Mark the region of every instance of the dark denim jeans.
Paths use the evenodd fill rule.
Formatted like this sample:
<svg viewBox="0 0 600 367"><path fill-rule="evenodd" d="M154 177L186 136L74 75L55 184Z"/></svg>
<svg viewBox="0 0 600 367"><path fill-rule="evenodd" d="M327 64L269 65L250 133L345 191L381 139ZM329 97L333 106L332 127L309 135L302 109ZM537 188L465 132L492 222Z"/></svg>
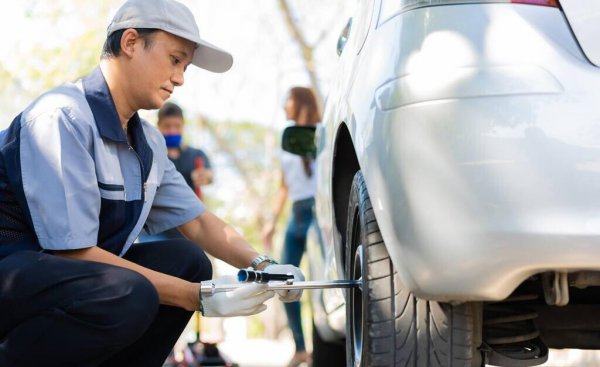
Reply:
<svg viewBox="0 0 600 367"><path fill-rule="evenodd" d="M291 264L298 267L306 248L307 235L308 230L313 220L314 197L294 202L292 208L292 214L287 227L281 262L283 264ZM303 351L306 349L302 327L300 302L284 303L285 309L296 346L296 351Z"/></svg>

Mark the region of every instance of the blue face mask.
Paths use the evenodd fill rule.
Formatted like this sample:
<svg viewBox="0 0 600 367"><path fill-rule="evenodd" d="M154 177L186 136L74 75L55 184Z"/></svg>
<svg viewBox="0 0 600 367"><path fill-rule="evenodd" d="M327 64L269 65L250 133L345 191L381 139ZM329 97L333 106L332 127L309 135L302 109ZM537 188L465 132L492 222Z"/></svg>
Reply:
<svg viewBox="0 0 600 367"><path fill-rule="evenodd" d="M167 148L179 148L181 144L182 136L181 134L165 134L167 135L162 135L164 136Z"/></svg>

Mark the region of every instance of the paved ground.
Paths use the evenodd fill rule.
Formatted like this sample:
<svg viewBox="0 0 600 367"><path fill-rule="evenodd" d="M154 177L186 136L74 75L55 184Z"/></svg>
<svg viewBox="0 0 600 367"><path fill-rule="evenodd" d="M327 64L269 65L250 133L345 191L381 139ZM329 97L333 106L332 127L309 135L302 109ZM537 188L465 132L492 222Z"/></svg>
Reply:
<svg viewBox="0 0 600 367"><path fill-rule="evenodd" d="M556 367L596 367L600 366L600 351L576 350L551 350L549 361L541 366Z"/></svg>
<svg viewBox="0 0 600 367"><path fill-rule="evenodd" d="M248 325L244 318L234 318L223 321L223 329L226 330L224 340L219 345L219 349L235 363L242 367L286 367L295 350L294 343L290 333L282 333L278 339L256 338L246 338Z"/></svg>
<svg viewBox="0 0 600 367"><path fill-rule="evenodd" d="M227 341L218 345L221 351L231 358L233 362L238 363L240 367L285 367L292 355L294 350L293 342L291 340L281 341L262 339L248 339L241 343L231 341Z"/></svg>
<svg viewBox="0 0 600 367"><path fill-rule="evenodd" d="M263 339L240 339L231 337L219 344L220 351L240 367L285 367L294 350L293 341L290 339L279 340ZM600 351L570 350L552 350L548 362L542 365L544 367L596 367L600 366ZM301 367L310 367L306 365Z"/></svg>
<svg viewBox="0 0 600 367"><path fill-rule="evenodd" d="M234 363L239 367L285 367L292 356L294 349L293 340L279 340L259 339L255 339L233 340L229 339L218 344L219 350L222 356ZM171 363L164 366L172 367ZM185 357L181 355L178 360ZM308 367L310 366L304 365L300 367Z"/></svg>
<svg viewBox="0 0 600 367"><path fill-rule="evenodd" d="M223 351L242 367L285 367L287 362L293 353L293 343L291 340L279 341L260 339L249 339L242 343L238 343L230 341L221 344L220 347ZM552 350L550 360L541 366L546 367L596 367L600 366L600 352L596 351L570 350Z"/></svg>
<svg viewBox="0 0 600 367"><path fill-rule="evenodd" d="M218 346L219 350L227 359L241 367L286 367L295 350L294 343L289 332L281 332L278 339L270 339L262 337L248 338L250 325L247 318L235 317L236 318L216 319L206 318L202 319L203 341L219 341ZM175 349L181 352L186 345L185 340L192 341L195 337L195 319L192 319ZM178 353L177 360L181 361L186 353ZM307 343L311 340L308 338Z"/></svg>
<svg viewBox="0 0 600 367"><path fill-rule="evenodd" d="M240 367L285 367L287 362L293 353L293 341L289 340L284 340L280 341L263 339L246 339L243 343L238 342L228 341L220 345L220 349L233 359L234 362L238 363ZM570 350L552 350L548 362L542 365L544 367L596 367L600 366L600 351Z"/></svg>

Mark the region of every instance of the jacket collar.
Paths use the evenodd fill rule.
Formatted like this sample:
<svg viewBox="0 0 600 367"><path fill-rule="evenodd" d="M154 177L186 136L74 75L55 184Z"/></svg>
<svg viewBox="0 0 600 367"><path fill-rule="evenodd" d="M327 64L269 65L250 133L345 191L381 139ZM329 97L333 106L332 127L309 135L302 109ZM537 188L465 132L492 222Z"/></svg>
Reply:
<svg viewBox="0 0 600 367"><path fill-rule="evenodd" d="M127 143L127 138L123 130L115 105L100 67L96 67L90 74L83 78L83 86L86 99L91 109L99 132L102 137L118 142ZM136 112L132 118L139 119Z"/></svg>
<svg viewBox="0 0 600 367"><path fill-rule="evenodd" d="M129 144L126 136L121 124L114 102L107 84L99 66L82 80L85 96L93 114L97 128L101 137L126 144ZM141 120L137 112L128 120L128 128L132 137L132 146L137 153L142 163L144 180L147 179L152 164L153 154L145 136Z"/></svg>

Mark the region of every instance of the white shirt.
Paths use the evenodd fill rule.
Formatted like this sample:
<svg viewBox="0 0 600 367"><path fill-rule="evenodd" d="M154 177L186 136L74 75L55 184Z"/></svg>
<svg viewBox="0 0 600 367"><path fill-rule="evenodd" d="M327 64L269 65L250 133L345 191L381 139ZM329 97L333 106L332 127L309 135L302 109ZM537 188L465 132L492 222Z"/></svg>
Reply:
<svg viewBox="0 0 600 367"><path fill-rule="evenodd" d="M283 171L284 181L288 188L288 197L294 202L314 197L316 192L316 165L314 159L310 164L312 174L309 178L305 172L303 161L302 157L283 151L282 151L280 156Z"/></svg>

